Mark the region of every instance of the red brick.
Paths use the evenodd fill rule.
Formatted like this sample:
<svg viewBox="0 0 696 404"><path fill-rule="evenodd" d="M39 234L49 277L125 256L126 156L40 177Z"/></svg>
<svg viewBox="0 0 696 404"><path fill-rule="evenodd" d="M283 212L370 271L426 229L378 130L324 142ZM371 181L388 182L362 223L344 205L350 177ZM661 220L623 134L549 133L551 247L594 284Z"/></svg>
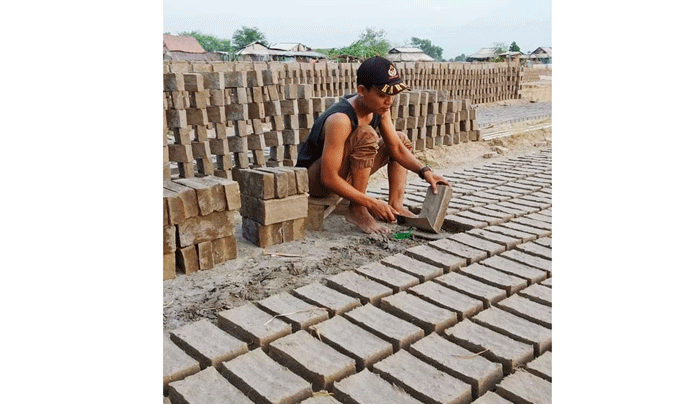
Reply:
<svg viewBox="0 0 696 404"><path fill-rule="evenodd" d="M515 403L552 404L552 383L524 371L518 371L507 377L497 386L496 393L503 397Z"/></svg>
<svg viewBox="0 0 696 404"><path fill-rule="evenodd" d="M269 347L269 353L270 357L283 364L312 383L314 390L329 390L334 382L346 377L356 372L354 360L338 352L329 346L314 338L303 330L272 342Z"/></svg>
<svg viewBox="0 0 696 404"><path fill-rule="evenodd" d="M479 325L467 319L448 329L444 333L449 339L466 348L482 356L491 361L497 362L503 365L504 374L507 375L515 368L528 362L534 358L534 349L532 345L523 343L506 336L490 329Z"/></svg>
<svg viewBox="0 0 696 404"><path fill-rule="evenodd" d="M386 311L414 324L426 330L427 333L435 332L439 332L457 322L457 316L455 312L446 309L428 302L414 295L405 292L401 292L394 295L383 298L380 303L380 307Z"/></svg>
<svg viewBox="0 0 696 404"><path fill-rule="evenodd" d="M374 371L387 380L401 387L414 397L428 404L453 403L470 403L472 396L471 386L439 370L417 358L405 351L400 351L386 359L381 361L374 365Z"/></svg>
<svg viewBox="0 0 696 404"><path fill-rule="evenodd" d="M501 364L492 362L443 338L436 334L431 334L412 345L409 350L414 356L442 371L471 385L473 398L477 398L492 388L503 378L503 368Z"/></svg>
<svg viewBox="0 0 696 404"><path fill-rule="evenodd" d="M229 360L241 354L248 352L247 344L233 337L214 325L205 318L172 331L171 336L172 341L184 350L187 354L196 359L200 362L202 368L210 366L216 367L224 361Z"/></svg>
<svg viewBox="0 0 696 404"><path fill-rule="evenodd" d="M392 344L394 351L407 347L413 342L421 338L425 335L423 330L410 323L384 311L379 309L369 303L368 305L359 307L344 314L346 318Z"/></svg>
<svg viewBox="0 0 696 404"><path fill-rule="evenodd" d="M380 299L393 293L392 289L369 279L352 271L346 271L330 277L326 279L327 285L328 286L340 292L359 299L362 304L372 303L377 304Z"/></svg>
<svg viewBox="0 0 696 404"><path fill-rule="evenodd" d="M292 292L301 299L318 306L323 307L328 309L330 316L334 316L343 313L361 305L360 300L356 298L346 295L317 282L301 287Z"/></svg>
<svg viewBox="0 0 696 404"><path fill-rule="evenodd" d="M169 396L175 404L220 404L227 403L252 404L254 403L248 398L238 389L228 382L216 369L211 367L188 377L183 380L171 383L169 387Z"/></svg>
<svg viewBox="0 0 696 404"><path fill-rule="evenodd" d="M268 314L251 303L218 313L218 326L227 332L240 339L250 344L254 347L260 346L265 348L271 341L287 335L292 332L292 326L279 319Z"/></svg>
<svg viewBox="0 0 696 404"><path fill-rule="evenodd" d="M328 310L324 308L312 305L286 292L282 292L257 302L259 306L291 324L294 332L306 328L329 318Z"/></svg>
<svg viewBox="0 0 696 404"><path fill-rule="evenodd" d="M222 364L221 374L235 386L242 391L255 403L274 404L293 404L312 396L311 384L270 358L260 349L256 349Z"/></svg>
<svg viewBox="0 0 696 404"><path fill-rule="evenodd" d="M533 344L536 356L540 355L551 348L552 341L551 334L551 329L546 328L515 315L499 309L494 306L479 313L471 319L473 321L518 341L529 344Z"/></svg>
<svg viewBox="0 0 696 404"><path fill-rule="evenodd" d="M407 289L412 286L419 284L419 279L397 269L383 265L377 262L374 262L357 268L354 271L390 288L396 293Z"/></svg>
<svg viewBox="0 0 696 404"><path fill-rule="evenodd" d="M440 284L453 289L464 294L483 301L485 307L489 307L493 304L505 298L506 294L505 290L495 287L494 287L471 278L457 273L450 273L434 279L434 281Z"/></svg>
<svg viewBox="0 0 696 404"><path fill-rule="evenodd" d="M364 370L360 372L334 384L334 394L341 402L355 404L380 404L387 403L410 404L417 404L422 403L410 396L400 388L394 386L387 381L367 370Z"/></svg>
<svg viewBox="0 0 696 404"><path fill-rule="evenodd" d="M352 358L356 361L356 368L359 372L366 367L370 367L376 362L392 354L393 352L392 344L374 335L340 316L336 316L331 319L320 323L311 328L315 335L323 342L334 348L339 352Z"/></svg>
<svg viewBox="0 0 696 404"><path fill-rule="evenodd" d="M477 299L470 297L433 281L430 281L423 284L412 287L407 291L426 301L456 313L459 321L471 316L483 309L483 302Z"/></svg>

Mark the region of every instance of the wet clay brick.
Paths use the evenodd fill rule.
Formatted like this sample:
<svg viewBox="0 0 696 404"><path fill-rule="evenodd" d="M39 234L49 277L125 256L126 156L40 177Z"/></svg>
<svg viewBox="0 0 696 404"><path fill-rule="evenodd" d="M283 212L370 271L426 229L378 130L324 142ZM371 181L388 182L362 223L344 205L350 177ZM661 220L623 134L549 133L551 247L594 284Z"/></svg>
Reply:
<svg viewBox="0 0 696 404"><path fill-rule="evenodd" d="M479 311L483 310L483 302L477 299L468 296L453 290L433 281L430 281L423 284L412 287L407 291L426 301L454 312L456 313L459 321L472 316Z"/></svg>
<svg viewBox="0 0 696 404"><path fill-rule="evenodd" d="M465 210L467 211L460 212L455 215L475 221L485 222L489 225L493 225L502 223L506 220L500 219L502 218L476 213L471 210Z"/></svg>
<svg viewBox="0 0 696 404"><path fill-rule="evenodd" d="M497 307L508 312L545 327L552 328L552 311L551 307L546 306L525 298L518 295L514 295L497 303Z"/></svg>
<svg viewBox="0 0 696 404"><path fill-rule="evenodd" d="M444 333L449 339L466 348L492 361L500 363L503 365L504 374L507 375L515 368L533 359L534 357L534 349L532 345L520 342L475 323L469 320L465 320L448 329Z"/></svg>
<svg viewBox="0 0 696 404"><path fill-rule="evenodd" d="M317 282L296 289L293 293L298 297L312 304L328 309L331 316L343 313L361 305L360 300L356 298L346 295Z"/></svg>
<svg viewBox="0 0 696 404"><path fill-rule="evenodd" d="M218 323L219 327L236 337L250 344L254 347L266 347L271 341L289 334L292 332L292 326L278 318L275 318L257 307L251 303L218 313Z"/></svg>
<svg viewBox="0 0 696 404"><path fill-rule="evenodd" d="M466 264L470 265L487 257L487 252L459 243L449 238L445 238L430 242L427 245L444 252L461 257L466 259Z"/></svg>
<svg viewBox="0 0 696 404"><path fill-rule="evenodd" d="M536 240L534 240L534 243L544 246L549 247L547 248L552 248L552 238L550 237L543 237L545 238L540 238Z"/></svg>
<svg viewBox="0 0 696 404"><path fill-rule="evenodd" d="M193 358L189 356L180 348L173 343L168 335L165 333L163 337L163 385L165 389L170 382L180 380L199 371L200 367L199 362Z"/></svg>
<svg viewBox="0 0 696 404"><path fill-rule="evenodd" d="M477 398L489 390L503 378L503 368L501 364L492 362L443 338L436 334L431 334L412 345L408 350L416 357L444 372L471 385L473 398Z"/></svg>
<svg viewBox="0 0 696 404"><path fill-rule="evenodd" d="M311 397L301 402L300 404L341 404L341 403L332 397L328 395L316 395L318 396Z"/></svg>
<svg viewBox="0 0 696 404"><path fill-rule="evenodd" d="M461 272L467 276L485 283L505 290L508 296L509 296L526 287L527 287L527 280L522 278L499 271L489 267L478 264L474 264L462 269Z"/></svg>
<svg viewBox="0 0 696 404"><path fill-rule="evenodd" d="M245 395L226 380L215 368L210 367L189 377L181 381L174 382L169 385L169 396L174 404L224 404L228 403L253 404Z"/></svg>
<svg viewBox="0 0 696 404"><path fill-rule="evenodd" d="M494 287L458 273L450 273L434 279L434 281L440 284L453 289L459 292L469 296L483 301L485 307L489 307L494 303L506 298L506 291L500 288Z"/></svg>
<svg viewBox="0 0 696 404"><path fill-rule="evenodd" d="M552 353L548 351L544 353L544 354L530 362L525 366L527 371L539 377L548 381L548 382L552 382Z"/></svg>
<svg viewBox="0 0 696 404"><path fill-rule="evenodd" d="M418 400L428 404L470 403L472 396L471 386L426 363L405 351L400 351L386 359L381 361L374 365L374 371L387 380L401 387Z"/></svg>
<svg viewBox="0 0 696 404"><path fill-rule="evenodd" d="M413 398L401 389L394 386L390 383L368 370L364 370L360 372L334 384L334 393L337 399L344 403L357 404L384 404L388 403L399 404L420 404L421 402Z"/></svg>
<svg viewBox="0 0 696 404"><path fill-rule="evenodd" d="M241 198L242 202L240 212L241 216L250 218L260 224L265 225L283 222L308 216L308 196L304 194L293 195L282 199L274 199L264 200L247 196L242 193Z"/></svg>
<svg viewBox="0 0 696 404"><path fill-rule="evenodd" d="M516 218L511 221L513 223L517 223L542 230L552 231L552 224L542 221L530 219L525 216Z"/></svg>
<svg viewBox="0 0 696 404"><path fill-rule="evenodd" d="M382 259L381 263L388 266L398 269L418 278L420 282L425 282L443 274L444 270L440 267L434 266L407 256L401 253Z"/></svg>
<svg viewBox="0 0 696 404"><path fill-rule="evenodd" d="M471 319L472 321L492 329L511 338L527 344L533 344L535 351L535 356L538 356L551 348L551 330L547 328L531 322L520 317L502 310L495 307L492 307L479 313Z"/></svg>
<svg viewBox="0 0 696 404"><path fill-rule="evenodd" d="M420 328L410 323L384 311L370 304L359 307L344 314L344 316L352 322L364 328L392 344L394 351L407 347L413 342L421 338L425 335L424 331Z"/></svg>
<svg viewBox="0 0 696 404"><path fill-rule="evenodd" d="M310 326L316 324L329 318L328 310L308 303L286 292L282 292L257 302L259 306L291 324L294 332L301 329L305 329Z"/></svg>
<svg viewBox="0 0 696 404"><path fill-rule="evenodd" d="M247 344L233 337L207 320L203 319L179 328L171 332L171 340L180 347L192 357L196 359L200 362L202 368L210 366L216 367L222 363L248 351Z"/></svg>
<svg viewBox="0 0 696 404"><path fill-rule="evenodd" d="M208 215L194 217L184 220L181 224L177 226L180 247L185 247L204 242L235 235L234 211L223 211L221 212L214 212Z"/></svg>
<svg viewBox="0 0 696 404"><path fill-rule="evenodd" d="M514 261L530 266L534 267L547 272L550 276L552 271L552 261L550 260L531 255L517 250L512 250L504 252L501 256Z"/></svg>
<svg viewBox="0 0 696 404"><path fill-rule="evenodd" d="M553 302L551 301L552 295L552 289L542 285L535 284L524 289L519 292L520 295L541 304L551 307Z"/></svg>
<svg viewBox="0 0 696 404"><path fill-rule="evenodd" d="M374 262L355 269L356 272L386 286L391 288L396 293L407 289L412 286L419 284L419 279L397 269L383 265L377 262Z"/></svg>
<svg viewBox="0 0 696 404"><path fill-rule="evenodd" d="M414 324L426 330L427 333L435 332L439 332L457 322L457 316L455 312L443 308L428 302L414 295L405 292L401 292L391 296L383 298L380 303L380 307L386 311Z"/></svg>
<svg viewBox="0 0 696 404"><path fill-rule="evenodd" d="M466 265L467 259L449 254L427 245L421 245L407 249L404 253L409 256L415 259L420 260L426 263L443 268L447 272L451 271Z"/></svg>
<svg viewBox="0 0 696 404"><path fill-rule="evenodd" d="M222 364L221 374L236 387L245 393L254 403L275 404L293 404L312 396L311 384L285 367L279 364L266 355L261 349L257 349Z"/></svg>
<svg viewBox="0 0 696 404"><path fill-rule="evenodd" d="M528 243L519 244L516 248L519 250L532 255L548 260L552 260L552 254L551 249L538 244L533 242Z"/></svg>
<svg viewBox="0 0 696 404"><path fill-rule="evenodd" d="M552 278L548 278L540 283L541 285L546 286L550 288L552 287Z"/></svg>
<svg viewBox="0 0 696 404"><path fill-rule="evenodd" d="M496 393L505 398L515 403L534 404L552 404L552 383L524 371L518 371L507 377L497 386Z"/></svg>
<svg viewBox="0 0 696 404"><path fill-rule="evenodd" d="M270 343L269 352L270 357L283 364L312 383L314 390L325 390L330 388L334 382L355 373L355 360L338 352L329 346L314 338L307 331L302 330Z"/></svg>
<svg viewBox="0 0 696 404"><path fill-rule="evenodd" d="M311 328L319 339L335 349L339 352L352 358L356 361L356 367L358 371L371 366L376 362L392 354L393 352L392 344L378 337L340 316L336 316L331 319L320 323Z"/></svg>
<svg viewBox="0 0 696 404"><path fill-rule="evenodd" d="M501 234L507 236L517 238L525 242L531 241L537 238L536 234L525 232L498 225L499 226L493 226L486 228L486 230L492 232Z"/></svg>
<svg viewBox="0 0 696 404"><path fill-rule="evenodd" d="M545 271L504 258L500 256L495 256L479 262L481 264L493 268L499 271L507 273L527 280L528 284L538 283L547 278L547 274Z"/></svg>
<svg viewBox="0 0 696 404"><path fill-rule="evenodd" d="M516 238L493 232L486 229L475 229L468 232L469 235L480 238L487 241L499 244L505 247L505 249L511 249L516 245L521 243L523 241L519 238Z"/></svg>
<svg viewBox="0 0 696 404"><path fill-rule="evenodd" d="M512 402L505 399L494 393L489 391L481 397L472 404L513 404Z"/></svg>
<svg viewBox="0 0 696 404"><path fill-rule="evenodd" d="M455 241L476 249L484 251L488 254L489 257L502 252L505 251L505 247L499 244L495 243L464 233L458 233L447 238Z"/></svg>
<svg viewBox="0 0 696 404"><path fill-rule="evenodd" d="M488 222L474 220L455 215L449 215L445 217L443 225L443 229L450 232L459 232L466 231L477 228L483 228L488 226ZM480 204L481 207L483 204Z"/></svg>
<svg viewBox="0 0 696 404"><path fill-rule="evenodd" d="M392 289L369 279L352 271L346 271L330 277L326 279L328 286L340 292L360 299L362 304L372 303L377 304L380 299L393 293Z"/></svg>

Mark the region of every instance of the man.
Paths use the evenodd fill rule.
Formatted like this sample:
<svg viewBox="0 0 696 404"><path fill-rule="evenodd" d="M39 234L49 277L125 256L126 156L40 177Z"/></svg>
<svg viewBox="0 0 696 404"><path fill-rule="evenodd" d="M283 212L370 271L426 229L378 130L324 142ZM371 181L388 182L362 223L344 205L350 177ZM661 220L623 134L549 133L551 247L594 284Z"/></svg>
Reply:
<svg viewBox="0 0 696 404"><path fill-rule="evenodd" d="M309 177L309 194L314 197L324 197L334 193L351 201L345 216L347 221L357 226L365 233L384 233L389 230L374 219L392 223L396 221L396 214L412 217L416 216L402 205L408 169L430 183L436 193L436 183L449 184L443 177L433 172L431 168L422 164L412 154L413 146L404 133L395 131L390 110L395 94L410 88L401 81L393 62L381 57L372 57L361 64L357 72L357 93L342 98L326 110L315 122L306 141L301 145L296 166L307 168ZM365 195L370 175L386 164L388 167L389 203ZM381 137L375 132L376 127L380 131Z"/></svg>

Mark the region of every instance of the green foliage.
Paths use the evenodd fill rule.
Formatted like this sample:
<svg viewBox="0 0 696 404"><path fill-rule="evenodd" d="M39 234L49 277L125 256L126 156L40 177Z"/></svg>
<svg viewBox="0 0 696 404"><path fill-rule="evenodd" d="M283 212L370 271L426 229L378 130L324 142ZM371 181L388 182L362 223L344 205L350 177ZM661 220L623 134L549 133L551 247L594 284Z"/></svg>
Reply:
<svg viewBox="0 0 696 404"><path fill-rule="evenodd" d="M502 56L500 56L501 54L506 52L506 48L505 43L499 42L497 42L492 45L493 51L496 56L493 61L494 62L500 62L504 60Z"/></svg>
<svg viewBox="0 0 696 404"><path fill-rule="evenodd" d="M513 41L510 46L509 49L510 52L520 52L520 48L519 47L516 43L517 42Z"/></svg>
<svg viewBox="0 0 696 404"><path fill-rule="evenodd" d="M252 43L256 41L261 42L264 46L268 46L268 44L265 35L258 28L254 27L248 27L242 26L242 28L235 31L232 40L232 45L235 52L240 50Z"/></svg>
<svg viewBox="0 0 696 404"><path fill-rule="evenodd" d="M358 58L362 61L373 56L386 56L390 48L390 44L385 38L385 30L380 30L378 31L373 28L368 27L360 36L359 39L347 47L330 49L327 54L330 59L335 59L339 56L346 55L352 56Z"/></svg>
<svg viewBox="0 0 696 404"><path fill-rule="evenodd" d="M454 62L464 62L466 58L465 56L466 55L462 53L462 54L458 56L453 59Z"/></svg>
<svg viewBox="0 0 696 404"><path fill-rule="evenodd" d="M417 38L418 37L411 37L411 45L422 50L426 54L430 56L437 61L442 61L442 54L443 50L441 47L433 45L430 40Z"/></svg>
<svg viewBox="0 0 696 404"><path fill-rule="evenodd" d="M198 41L205 51L210 52L220 51L225 52L229 52L232 50L230 40L221 39L211 35L202 34L201 32L197 31L193 31L189 32L183 32L178 35L192 36Z"/></svg>

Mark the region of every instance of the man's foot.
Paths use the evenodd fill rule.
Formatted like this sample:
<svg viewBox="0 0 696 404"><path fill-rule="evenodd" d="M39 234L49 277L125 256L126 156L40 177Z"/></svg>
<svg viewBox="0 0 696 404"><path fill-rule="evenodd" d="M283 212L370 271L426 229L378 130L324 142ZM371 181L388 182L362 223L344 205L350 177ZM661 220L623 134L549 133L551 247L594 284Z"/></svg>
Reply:
<svg viewBox="0 0 696 404"><path fill-rule="evenodd" d="M418 217L415 214L403 206L404 205L398 204L400 205L391 205L401 216L413 218Z"/></svg>
<svg viewBox="0 0 696 404"><path fill-rule="evenodd" d="M364 233L385 233L389 231L389 229L379 224L369 213L365 207L361 206L354 207L350 205L345 214L345 218L348 222L353 224L360 228Z"/></svg>

